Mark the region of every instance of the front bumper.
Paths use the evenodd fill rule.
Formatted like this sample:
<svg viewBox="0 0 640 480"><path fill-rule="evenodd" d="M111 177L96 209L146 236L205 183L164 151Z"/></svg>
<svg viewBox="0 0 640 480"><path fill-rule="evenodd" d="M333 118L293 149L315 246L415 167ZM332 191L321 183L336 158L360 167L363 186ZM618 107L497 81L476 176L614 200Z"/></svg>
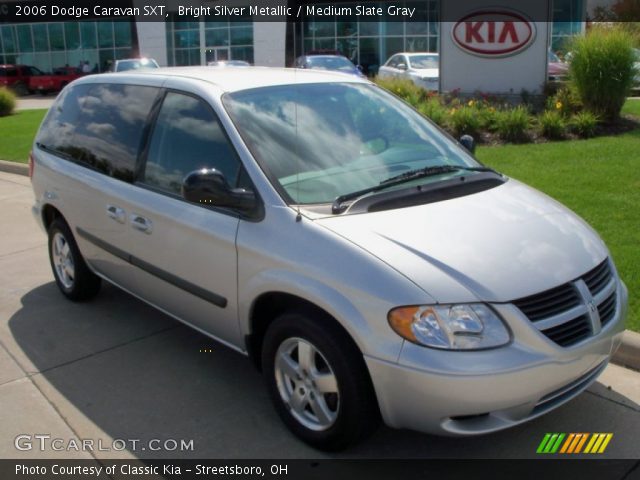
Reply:
<svg viewBox="0 0 640 480"><path fill-rule="evenodd" d="M383 418L388 426L444 435L472 435L489 433L516 425L546 413L575 397L591 385L606 366L611 356L620 345L627 310L628 292L621 281L618 288L618 306L616 315L600 333L574 346L565 348L555 344L518 318L507 318L515 313L506 306L494 306L511 326L520 322L523 326L522 331L514 331L514 341L507 346L491 350L468 352L435 350L405 342L398 363L392 363L365 356L374 386Z"/></svg>

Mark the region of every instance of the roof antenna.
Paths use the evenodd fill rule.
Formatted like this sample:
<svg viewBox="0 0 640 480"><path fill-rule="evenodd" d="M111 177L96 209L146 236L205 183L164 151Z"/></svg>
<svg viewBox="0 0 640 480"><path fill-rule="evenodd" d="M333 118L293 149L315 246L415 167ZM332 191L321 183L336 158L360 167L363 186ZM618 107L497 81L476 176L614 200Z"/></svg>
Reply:
<svg viewBox="0 0 640 480"><path fill-rule="evenodd" d="M297 69L294 64L294 109L295 131L295 151L297 168L296 171L296 201L297 213L295 221L300 222L302 221L302 217L300 207L300 195L299 178L301 166L299 151L298 121L298 102L299 94L298 90ZM295 37L294 39L294 58L295 54Z"/></svg>

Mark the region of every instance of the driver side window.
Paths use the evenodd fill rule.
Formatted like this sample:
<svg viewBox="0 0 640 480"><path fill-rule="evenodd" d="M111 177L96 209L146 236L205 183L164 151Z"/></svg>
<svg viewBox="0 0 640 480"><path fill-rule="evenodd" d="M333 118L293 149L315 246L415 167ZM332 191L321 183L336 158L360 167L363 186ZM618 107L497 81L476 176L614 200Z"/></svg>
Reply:
<svg viewBox="0 0 640 480"><path fill-rule="evenodd" d="M206 168L214 168L222 173L231 187L236 187L240 179L241 164L217 117L209 105L202 100L191 96L173 92L169 92L165 97L151 139L144 174L143 183L180 196L182 183L185 176L195 170Z"/></svg>

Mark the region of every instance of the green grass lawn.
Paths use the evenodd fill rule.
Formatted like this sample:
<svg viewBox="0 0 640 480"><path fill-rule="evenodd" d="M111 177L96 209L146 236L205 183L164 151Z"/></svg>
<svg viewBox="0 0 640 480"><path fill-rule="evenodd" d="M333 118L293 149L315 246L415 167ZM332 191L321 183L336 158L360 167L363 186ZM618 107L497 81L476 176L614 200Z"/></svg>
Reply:
<svg viewBox="0 0 640 480"><path fill-rule="evenodd" d="M603 238L610 250L619 272L629 289L630 305L627 328L640 332L640 129L620 136L532 145L511 145L496 147L479 147L478 158L485 163L548 194L573 210L588 222Z"/></svg>
<svg viewBox="0 0 640 480"><path fill-rule="evenodd" d="M0 132L1 136L0 145L0 159L24 163L28 163L28 155L37 131L42 120L47 111L46 109L39 109L37 110L29 110L19 111L12 115L5 117L0 117Z"/></svg>
<svg viewBox="0 0 640 480"><path fill-rule="evenodd" d="M640 118L640 100L627 100L624 106L623 105L622 113L624 114L628 114L633 115Z"/></svg>

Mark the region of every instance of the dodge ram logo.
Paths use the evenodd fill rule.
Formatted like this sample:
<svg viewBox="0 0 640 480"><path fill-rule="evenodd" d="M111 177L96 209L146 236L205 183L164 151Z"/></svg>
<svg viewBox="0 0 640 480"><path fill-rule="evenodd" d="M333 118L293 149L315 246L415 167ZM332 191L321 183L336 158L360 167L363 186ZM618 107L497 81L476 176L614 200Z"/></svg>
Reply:
<svg viewBox="0 0 640 480"><path fill-rule="evenodd" d="M478 10L466 15L455 24L452 31L452 37L456 45L463 50L473 55L489 57L498 57L516 54L528 48L535 39L536 33L535 24L520 13L506 9Z"/></svg>

